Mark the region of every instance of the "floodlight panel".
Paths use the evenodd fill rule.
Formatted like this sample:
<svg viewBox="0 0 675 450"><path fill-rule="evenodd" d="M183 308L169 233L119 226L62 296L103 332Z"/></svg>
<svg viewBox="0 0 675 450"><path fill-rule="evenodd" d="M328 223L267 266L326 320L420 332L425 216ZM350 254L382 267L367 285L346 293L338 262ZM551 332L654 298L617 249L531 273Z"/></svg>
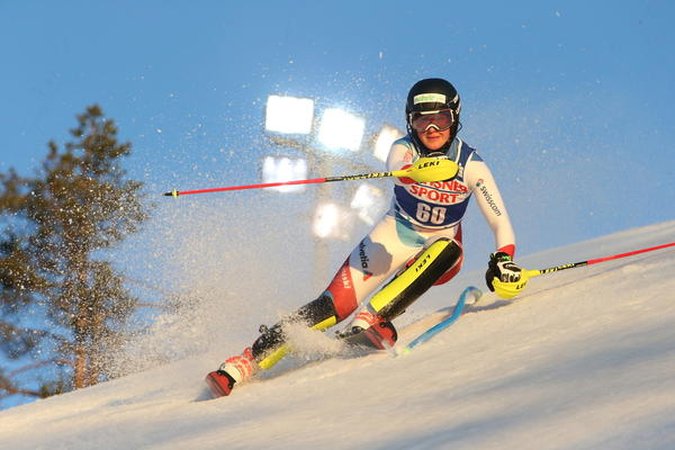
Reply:
<svg viewBox="0 0 675 450"><path fill-rule="evenodd" d="M350 207L354 209L367 208L375 204L375 199L382 195L380 190L366 183L363 183L358 187L350 204Z"/></svg>
<svg viewBox="0 0 675 450"><path fill-rule="evenodd" d="M264 158L262 171L263 183L272 183L306 179L308 171L306 159L292 159L285 157L277 158L269 156ZM280 186L267 189L270 189L285 193L292 192L299 192L304 190L305 185L291 185L289 186Z"/></svg>
<svg viewBox="0 0 675 450"><path fill-rule="evenodd" d="M382 161L386 161L392 145L395 141L404 135L401 131L396 128L386 125L385 124L378 135L375 144L373 153L376 158Z"/></svg>
<svg viewBox="0 0 675 450"><path fill-rule="evenodd" d="M339 207L333 203L323 203L318 205L315 213L313 225L313 231L316 236L323 238L336 237L340 235L339 225L340 221L340 214Z"/></svg>
<svg viewBox="0 0 675 450"><path fill-rule="evenodd" d="M284 96L270 95L267 100L266 111L265 127L267 131L289 134L307 134L311 133L314 113L314 100L307 98L303 98Z"/></svg>
<svg viewBox="0 0 675 450"><path fill-rule="evenodd" d="M351 202L350 207L357 212L358 217L366 223L370 225L374 224L376 219L382 214L385 204L384 191L367 183L362 183L357 189Z"/></svg>
<svg viewBox="0 0 675 450"><path fill-rule="evenodd" d="M318 140L329 149L334 150L347 149L345 150L355 151L359 150L363 136L365 127L365 120L344 110L337 108L329 108L324 111L322 117L318 135Z"/></svg>

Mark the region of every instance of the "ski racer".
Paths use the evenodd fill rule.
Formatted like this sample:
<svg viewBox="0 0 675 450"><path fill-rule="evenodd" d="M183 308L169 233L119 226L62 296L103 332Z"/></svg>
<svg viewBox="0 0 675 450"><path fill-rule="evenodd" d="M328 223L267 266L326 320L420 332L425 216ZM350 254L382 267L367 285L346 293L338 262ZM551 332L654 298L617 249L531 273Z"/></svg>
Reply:
<svg viewBox="0 0 675 450"><path fill-rule="evenodd" d="M515 235L505 206L495 181L487 165L475 150L459 138L461 101L457 91L451 83L443 79L432 78L419 81L409 91L405 107L407 135L393 143L387 161L387 171L401 170L419 162L449 159L456 163L456 173L446 172L441 179L425 183L405 178L395 179L392 207L352 251L323 293L271 327L261 326L259 337L239 355L228 358L218 369L207 376L206 380L215 396L229 395L235 384L245 382L261 370L270 368L289 352L285 331L286 324L299 322L317 330L325 330L354 315L350 324L337 335L349 343L383 349L394 345L397 335L392 321L432 286L448 282L460 271L463 261L461 222L473 193L482 213L494 234L495 252L490 257L486 274L486 282L490 290L505 298L515 297L524 287L527 279L520 280L521 269L513 260L515 253Z"/></svg>

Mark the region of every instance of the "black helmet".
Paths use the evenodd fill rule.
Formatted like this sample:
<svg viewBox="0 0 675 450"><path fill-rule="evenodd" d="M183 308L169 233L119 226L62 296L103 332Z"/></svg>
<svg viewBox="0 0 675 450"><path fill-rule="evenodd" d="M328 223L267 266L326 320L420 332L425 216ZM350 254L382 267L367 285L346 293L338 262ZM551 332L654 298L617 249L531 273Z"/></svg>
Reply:
<svg viewBox="0 0 675 450"><path fill-rule="evenodd" d="M443 79L437 78L419 80L410 90L407 97L406 106L406 118L407 130L409 134L420 149L427 150L418 138L412 127L412 122L413 114L419 112L425 113L430 113L435 111L448 110L452 113L453 118L453 122L450 128L450 138L444 149L447 149L454 138L460 126L460 121L459 121L461 106L460 96L454 86L449 82Z"/></svg>

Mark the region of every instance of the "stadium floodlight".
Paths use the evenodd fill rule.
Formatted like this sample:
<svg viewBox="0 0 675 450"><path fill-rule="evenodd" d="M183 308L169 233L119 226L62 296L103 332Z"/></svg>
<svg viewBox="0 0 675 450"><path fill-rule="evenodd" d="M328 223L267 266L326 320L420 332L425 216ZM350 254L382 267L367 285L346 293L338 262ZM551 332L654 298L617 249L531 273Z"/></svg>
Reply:
<svg viewBox="0 0 675 450"><path fill-rule="evenodd" d="M359 150L363 136L365 127L365 120L344 110L337 108L330 108L325 110L322 116L318 134L318 140L327 148L331 150L339 150L344 149L352 151Z"/></svg>
<svg viewBox="0 0 675 450"><path fill-rule="evenodd" d="M267 101L266 110L265 127L267 131L289 134L311 134L314 114L314 100L307 98L302 98L287 96L269 95Z"/></svg>
<svg viewBox="0 0 675 450"><path fill-rule="evenodd" d="M392 143L398 139L404 136L403 132L396 128L388 125L384 125L378 134L375 142L373 154L378 159L386 162Z"/></svg>
<svg viewBox="0 0 675 450"><path fill-rule="evenodd" d="M357 212L357 216L362 220L369 225L373 225L375 221L384 211L386 207L384 192L370 184L366 183L362 183L357 189L350 204L350 207Z"/></svg>
<svg viewBox="0 0 675 450"><path fill-rule="evenodd" d="M314 216L312 228L313 233L318 237L324 239L328 238L341 239L348 239L351 225L349 218L349 213L335 203L325 202L317 205Z"/></svg>
<svg viewBox="0 0 675 450"><path fill-rule="evenodd" d="M292 159L285 157L276 158L271 156L266 156L263 161L262 174L263 183L271 183L298 180L306 179L308 174L307 160L303 159ZM301 192L306 188L302 185L293 185L291 186L281 186L269 188L270 189L285 193L292 192Z"/></svg>
<svg viewBox="0 0 675 450"><path fill-rule="evenodd" d="M313 231L315 235L321 238L326 238L334 236L338 233L337 226L340 215L338 206L333 203L322 203L317 206L315 213L313 224Z"/></svg>

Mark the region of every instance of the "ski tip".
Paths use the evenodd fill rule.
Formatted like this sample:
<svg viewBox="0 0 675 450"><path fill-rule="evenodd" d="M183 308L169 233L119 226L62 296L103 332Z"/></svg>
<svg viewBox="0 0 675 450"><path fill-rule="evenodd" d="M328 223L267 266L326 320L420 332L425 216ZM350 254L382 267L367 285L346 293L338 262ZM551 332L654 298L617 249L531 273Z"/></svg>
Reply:
<svg viewBox="0 0 675 450"><path fill-rule="evenodd" d="M395 352L396 356L402 356L407 355L411 353L411 348L407 346L406 346Z"/></svg>
<svg viewBox="0 0 675 450"><path fill-rule="evenodd" d="M180 192L178 190L174 189L172 191L164 193L163 196L168 196L176 198L180 195Z"/></svg>
<svg viewBox="0 0 675 450"><path fill-rule="evenodd" d="M465 305L472 305L478 302L483 295L483 292L478 288L474 286L469 286L464 290L463 295L465 299Z"/></svg>

